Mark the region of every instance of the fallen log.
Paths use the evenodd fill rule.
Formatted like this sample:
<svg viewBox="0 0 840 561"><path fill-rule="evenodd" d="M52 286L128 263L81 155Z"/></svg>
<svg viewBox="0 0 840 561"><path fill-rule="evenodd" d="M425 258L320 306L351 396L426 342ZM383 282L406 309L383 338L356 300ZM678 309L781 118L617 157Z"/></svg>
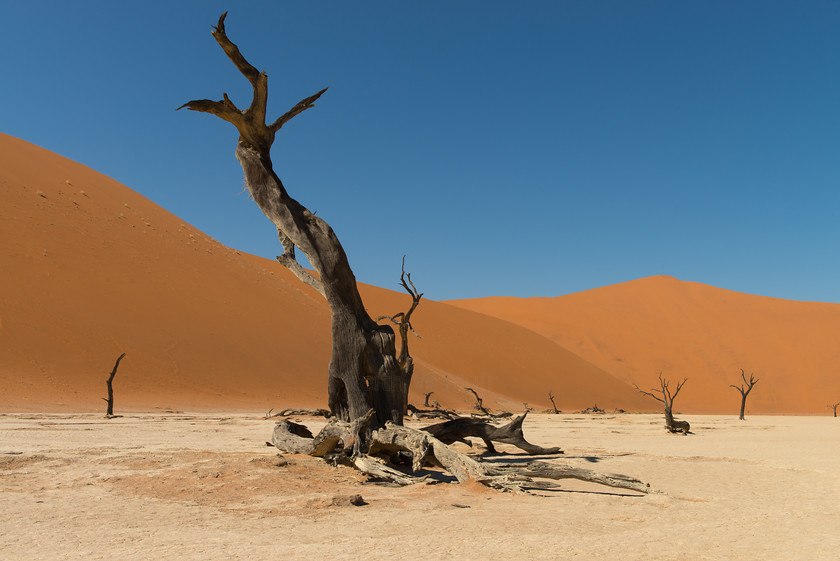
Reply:
<svg viewBox="0 0 840 561"><path fill-rule="evenodd" d="M329 410L325 409L300 409L292 408L284 409L277 413L272 414L273 408L267 412L264 418L268 419L276 417L299 416L312 416L329 418L331 414Z"/></svg>
<svg viewBox="0 0 840 561"><path fill-rule="evenodd" d="M498 453L493 445L493 441L513 445L532 455L563 454L562 450L558 447L545 448L528 442L524 437L522 424L528 412L515 418L506 425L499 427L475 418L461 417L420 429L431 434L446 444L461 442L472 445L465 438L470 437L482 438L489 453Z"/></svg>
<svg viewBox="0 0 840 561"><path fill-rule="evenodd" d="M425 418L454 419L459 418L459 415L455 411L438 408L427 410L419 409L412 404L408 404L407 409L411 416L417 420Z"/></svg>

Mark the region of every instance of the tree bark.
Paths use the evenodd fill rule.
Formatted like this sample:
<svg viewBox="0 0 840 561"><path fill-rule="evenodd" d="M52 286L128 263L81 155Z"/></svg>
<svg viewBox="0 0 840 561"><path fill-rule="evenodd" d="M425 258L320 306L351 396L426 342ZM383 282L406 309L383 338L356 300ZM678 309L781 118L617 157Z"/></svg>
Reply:
<svg viewBox="0 0 840 561"><path fill-rule="evenodd" d="M333 415L345 420L359 419L371 408L376 411L375 426L381 426L388 421L401 423L405 412L408 384L396 356L394 330L390 327L377 324L366 312L344 249L329 224L314 214L289 195L273 168L270 152L276 133L290 119L313 106L326 89L302 100L270 125L266 125L267 75L251 65L226 35L224 23L227 13L223 13L211 34L228 57L253 86L253 99L248 109L239 110L225 93L221 101L193 100L180 107L212 114L235 125L240 134L235 153L244 173L246 186L257 205L277 228L284 254L277 259L301 279L325 296L331 311L332 350L328 374L328 406ZM317 273L317 278L303 269L296 260L296 247L304 253Z"/></svg>

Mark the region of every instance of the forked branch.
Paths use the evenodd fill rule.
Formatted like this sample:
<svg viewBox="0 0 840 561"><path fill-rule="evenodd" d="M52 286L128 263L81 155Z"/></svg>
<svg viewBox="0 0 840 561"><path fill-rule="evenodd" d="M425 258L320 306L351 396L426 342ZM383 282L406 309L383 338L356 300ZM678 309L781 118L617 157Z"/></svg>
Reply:
<svg viewBox="0 0 840 561"><path fill-rule="evenodd" d="M759 380L754 377L754 373L752 372L749 380L746 379L745 372L743 369L740 369L741 375L743 382L740 386L729 385L739 391L743 397L747 396L753 388L753 387Z"/></svg>
<svg viewBox="0 0 840 561"><path fill-rule="evenodd" d="M270 126L266 126L267 97L267 74L260 71L247 61L238 48L226 35L224 23L227 12L221 15L217 24L212 31L212 35L228 57L240 72L252 84L253 94L250 106L244 111L237 108L225 92L221 101L214 101L205 99L189 101L177 109L186 108L193 111L209 113L233 124L240 133L240 138L263 154L267 154L273 142L276 131L292 118L302 112L314 106L315 101L325 92L326 88L296 104Z"/></svg>
<svg viewBox="0 0 840 561"><path fill-rule="evenodd" d="M413 371L412 360L410 356L407 336L409 331L419 338L411 323L411 316L419 305L423 294L418 292L411 279L410 273L405 273L405 257L403 255L401 271L400 284L411 297L412 302L407 312L400 312L392 316L381 316L377 318L377 322L386 319L398 326L401 340L401 350L398 359L398 363L404 372Z"/></svg>

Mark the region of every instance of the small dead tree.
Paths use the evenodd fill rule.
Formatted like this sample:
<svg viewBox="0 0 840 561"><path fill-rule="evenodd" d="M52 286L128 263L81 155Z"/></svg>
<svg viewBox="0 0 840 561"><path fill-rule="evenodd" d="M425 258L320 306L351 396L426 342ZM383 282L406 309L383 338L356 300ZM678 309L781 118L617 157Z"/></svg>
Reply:
<svg viewBox="0 0 840 561"><path fill-rule="evenodd" d="M106 401L107 405L106 414L106 418L110 418L114 417L113 408L114 403L113 382L115 376L120 362L124 357L126 353L123 353L117 358L111 373L106 381L108 398L101 398Z"/></svg>
<svg viewBox="0 0 840 561"><path fill-rule="evenodd" d="M840 407L840 402L826 406L829 408L833 409L833 416L836 417L837 417L837 409L839 405Z"/></svg>
<svg viewBox="0 0 840 561"><path fill-rule="evenodd" d="M427 407L432 407L432 406L429 402L429 400L434 391L424 394L424 406Z"/></svg>
<svg viewBox="0 0 840 561"><path fill-rule="evenodd" d="M476 402L474 406L475 409L484 415L488 416L492 416L492 413L483 406L483 400L474 389L469 387L465 387L464 389L470 392L474 395Z"/></svg>
<svg viewBox="0 0 840 561"><path fill-rule="evenodd" d="M552 404L554 414L560 414L561 412L557 407L555 402L554 397L551 392L550 393L549 391L548 396Z"/></svg>
<svg viewBox="0 0 840 561"><path fill-rule="evenodd" d="M739 420L745 420L745 406L747 397L752 390L754 386L758 381L758 379L754 377L754 373L751 373L749 381L746 378L744 369L740 369L741 375L743 382L740 386L730 385L730 387L734 388L740 392L741 396L741 400Z"/></svg>
<svg viewBox="0 0 840 561"><path fill-rule="evenodd" d="M688 378L677 384L675 391L671 393L668 380L664 379L660 371L659 377L660 385L660 389L652 389L648 391L641 390L635 383L634 386L639 392L658 401L664 405L664 412L667 430L672 433L676 433L680 432L687 435L690 431L690 424L686 421L676 420L673 416L673 403Z"/></svg>

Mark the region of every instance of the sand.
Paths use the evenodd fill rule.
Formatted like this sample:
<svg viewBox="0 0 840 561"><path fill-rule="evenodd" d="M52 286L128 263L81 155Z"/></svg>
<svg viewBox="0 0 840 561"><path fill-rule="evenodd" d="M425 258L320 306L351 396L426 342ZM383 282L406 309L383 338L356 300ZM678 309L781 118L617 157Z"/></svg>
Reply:
<svg viewBox="0 0 840 561"><path fill-rule="evenodd" d="M566 454L552 461L638 477L662 493L644 495L578 482L564 482L562 491L532 495L503 494L474 484L461 485L443 482L402 488L363 484L361 475L348 468L331 468L311 457L284 455L265 445L274 423L252 414L135 413L107 421L98 415L0 414L0 558L5 560L102 559L376 559L395 558L444 559L567 559L688 560L693 559L834 560L840 550L840 471L840 421L834 418L754 416L740 423L734 416L688 416L696 435L666 435L659 415L531 415L525 423L526 437L541 445L562 445ZM353 507L348 498L360 493L367 505Z"/></svg>
<svg viewBox="0 0 840 561"><path fill-rule="evenodd" d="M740 368L760 379L747 403L748 412L768 414L826 414L826 404L840 402L840 377L836 376L840 347L835 343L840 330L840 304L795 301L752 295L660 275L552 298L515 298L503 297L450 301L451 304L515 323L542 335L618 379L647 389L658 387L658 373L677 381L689 378L676 407L695 413L726 413L737 409L741 395L729 385L741 383Z"/></svg>

